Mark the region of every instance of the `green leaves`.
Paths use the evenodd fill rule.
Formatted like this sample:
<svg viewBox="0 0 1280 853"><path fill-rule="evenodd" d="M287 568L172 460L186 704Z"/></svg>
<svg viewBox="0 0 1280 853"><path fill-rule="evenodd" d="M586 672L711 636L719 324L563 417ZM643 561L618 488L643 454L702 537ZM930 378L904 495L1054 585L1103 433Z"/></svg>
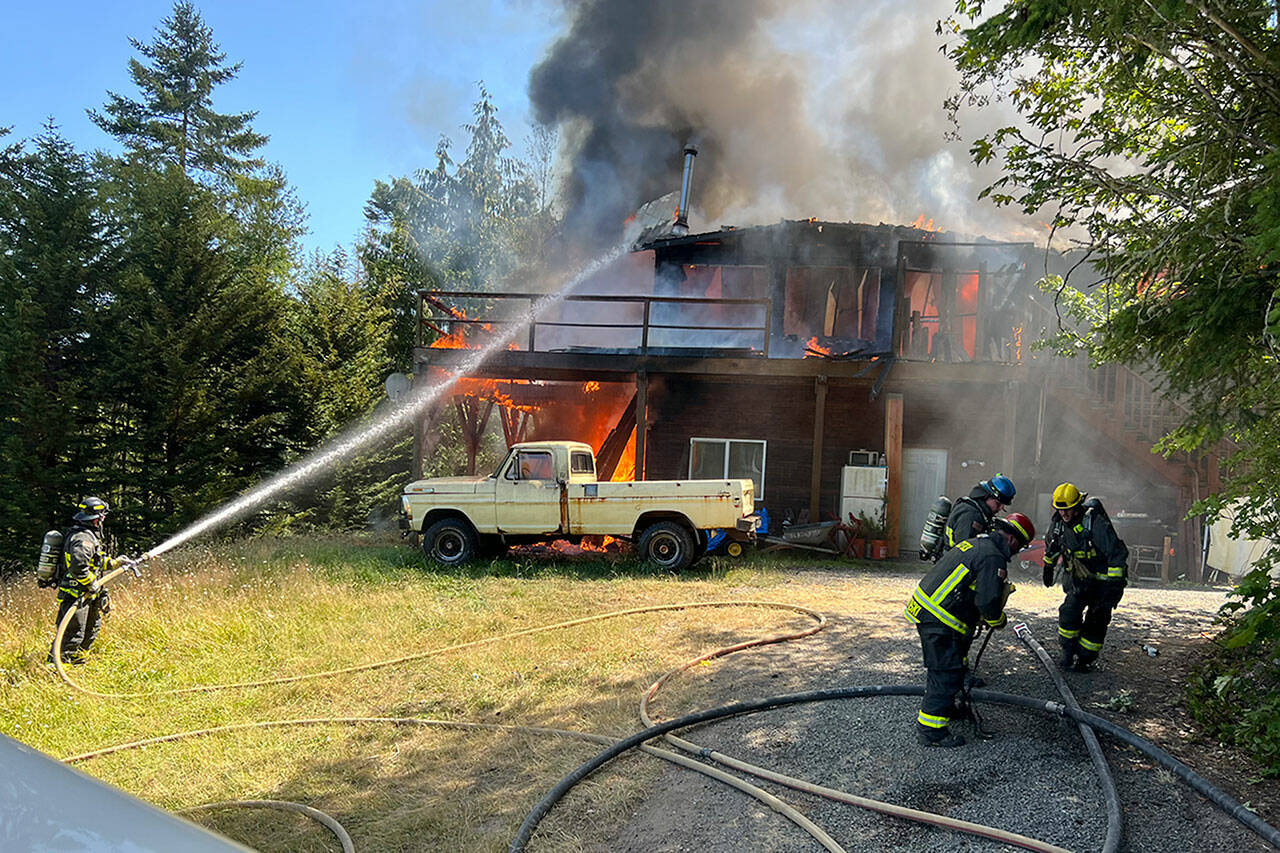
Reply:
<svg viewBox="0 0 1280 853"><path fill-rule="evenodd" d="M1272 538L1280 526L1280 439L1280 279L1280 38L1273 5L1256 0L1213 6L1164 0L1013 0L994 10L962 0L955 12L969 24L948 51L962 75L961 91L947 103L953 111L979 108L992 98L1007 97L1022 119L971 143L975 162L1000 165L1003 173L983 193L1001 204L1016 204L1029 213L1052 210L1056 227L1072 227L1095 262L1087 275L1102 282L1086 291L1060 279L1041 282L1066 321L1043 345L1064 354L1084 351L1095 364L1120 361L1159 378L1165 393L1187 412L1184 423L1158 443L1160 451L1223 455L1224 491L1196 505L1196 512L1235 512L1234 535L1255 539ZM1280 768L1280 704L1255 685L1277 688L1273 662L1280 635L1280 585L1268 575L1280 556L1273 547L1241 582L1223 612L1222 671L1200 695L1204 718ZM1245 715L1221 713L1227 695L1249 710ZM1252 671L1265 661L1272 676L1258 679Z"/></svg>

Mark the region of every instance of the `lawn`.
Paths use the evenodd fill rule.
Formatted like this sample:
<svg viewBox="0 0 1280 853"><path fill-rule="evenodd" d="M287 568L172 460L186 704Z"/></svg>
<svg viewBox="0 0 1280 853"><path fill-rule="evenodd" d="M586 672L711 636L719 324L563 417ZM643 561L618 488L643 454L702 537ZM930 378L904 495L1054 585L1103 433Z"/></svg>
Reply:
<svg viewBox="0 0 1280 853"><path fill-rule="evenodd" d="M638 729L638 698L661 674L716 647L808 628L813 620L796 612L734 603L760 600L829 607L821 584L795 585L792 567L809 559L754 555L739 560L711 559L678 577L661 576L625 557L558 559L542 553L445 571L425 567L417 550L393 540L291 538L234 542L176 551L146 566L142 580L123 579L112 588L114 608L88 664L68 671L84 688L118 697L73 691L44 665L53 614L52 596L27 578L0 586L6 620L0 626L0 731L60 758L174 732L303 718L411 718L523 727L474 730L383 722L350 722L233 729L83 760L75 766L168 810L228 799L286 799L318 807L340 819L362 850L437 849L502 850L531 805L565 773L600 749L597 744L522 729L542 726L621 737ZM552 817L539 835L543 849L579 850L597 830L617 824L663 768L650 758L624 758L616 771L573 792L575 819ZM258 850L336 850L331 834L302 818L249 809L198 814L198 820ZM727 606L623 615L560 628L530 631L570 620L649 606L722 601ZM675 678L662 691L667 707L697 707L706 681ZM297 681L190 693L192 687L295 677ZM382 662L396 663L316 678L307 675Z"/></svg>

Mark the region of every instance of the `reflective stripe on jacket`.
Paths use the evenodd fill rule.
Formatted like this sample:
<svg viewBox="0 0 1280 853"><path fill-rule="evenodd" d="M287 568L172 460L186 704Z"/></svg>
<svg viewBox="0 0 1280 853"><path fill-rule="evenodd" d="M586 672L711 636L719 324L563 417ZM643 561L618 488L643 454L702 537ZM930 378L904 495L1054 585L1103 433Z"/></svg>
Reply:
<svg viewBox="0 0 1280 853"><path fill-rule="evenodd" d="M1005 580L1010 553L1003 537L996 538L983 534L963 542L945 554L914 590L905 612L905 618L916 624L931 622L940 624L966 635L981 617L987 624L998 624L1003 613Z"/></svg>
<svg viewBox="0 0 1280 853"><path fill-rule="evenodd" d="M94 530L84 526L77 526L68 531L63 547L64 563L59 589L77 597L87 591L105 567L107 556L103 547Z"/></svg>
<svg viewBox="0 0 1280 853"><path fill-rule="evenodd" d="M1058 512L1054 512L1045 540L1044 566L1052 568L1060 558L1069 570L1077 563L1086 578L1104 581L1125 581L1127 577L1128 548L1117 535L1109 518L1099 502L1092 500L1085 503L1085 514L1072 525L1067 525Z"/></svg>
<svg viewBox="0 0 1280 853"><path fill-rule="evenodd" d="M988 531L991 520L993 516L984 500L986 493L979 487L975 487L967 497L957 498L945 524L946 548L953 548L962 542Z"/></svg>

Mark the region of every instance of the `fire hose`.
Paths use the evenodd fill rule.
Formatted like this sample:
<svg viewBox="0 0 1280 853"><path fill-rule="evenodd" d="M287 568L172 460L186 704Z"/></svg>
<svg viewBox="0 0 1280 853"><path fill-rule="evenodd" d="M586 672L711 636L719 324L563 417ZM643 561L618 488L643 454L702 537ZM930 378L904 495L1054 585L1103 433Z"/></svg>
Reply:
<svg viewBox="0 0 1280 853"><path fill-rule="evenodd" d="M1122 813L1118 794L1113 777L1094 730L1086 724L1078 721L1077 725L1095 769L1103 794L1107 817L1107 829L1102 853L1115 853L1119 848L1123 835ZM1053 681L1064 701L1070 707L1080 711L1080 706L1050 656L1032 635L1028 626L1024 622L1014 626L1014 633L1039 659Z"/></svg>
<svg viewBox="0 0 1280 853"><path fill-rule="evenodd" d="M696 712L655 725L622 740L581 765L559 781L526 816L509 848L510 853L518 853L525 850L537 826L555 804L572 788L614 758L652 739L683 728L723 719L802 704L845 699L890 696L922 696L925 687L914 685L876 685L836 688L775 696L747 702L740 702ZM1083 723L1135 749L1164 766L1230 816L1274 846L1280 849L1280 831L1268 824L1247 808L1176 758L1138 735L1106 719L1058 702L985 690L974 690L971 696L978 701L1008 705Z"/></svg>
<svg viewBox="0 0 1280 853"><path fill-rule="evenodd" d="M653 684L642 700L641 712L648 729L622 740L580 732L556 732L612 745L564 779L527 816L510 849L523 849L543 816L573 785L621 753L635 747L710 775L756 797L798 824L829 850L841 849L827 835L785 804L757 788L697 762L649 746L644 742L688 725L805 702L879 695L922 695L922 686L858 687L796 694L700 712L653 726L647 715L647 703L670 677L697 664L741 649L807 636L822 629L826 618L806 608L772 602L696 602L676 605L662 605L600 614L371 664L289 678L224 685L207 685L162 692L166 694L203 690L256 686L370 669L540 631L545 631L634 613L721 606L763 606L787 609L817 618L818 624L803 632L745 642L712 652L668 673ZM1110 722L1067 705L1007 694L975 691L972 698L1009 704L1075 718L1081 726L1099 728L1156 759L1242 824L1280 848L1280 833L1198 774L1138 736ZM792 787L888 814L960 830L1034 850L1062 851L1053 845L999 830L846 794L749 765L685 742L695 753ZM334 721L333 720L263 721L158 737L71 757L67 761L77 761L129 748L224 730L277 725L315 724ZM75 689L101 696L129 698L147 694L104 694L88 690L71 681L55 655L61 678ZM142 562L146 556L103 577L102 586ZM418 723L484 728L485 724L461 724L444 721L411 720ZM343 718L347 722L370 721L409 722L392 718ZM70 618L60 623L55 642L60 642ZM1112 837L1109 804L1108 841ZM676 737L668 739L687 750Z"/></svg>

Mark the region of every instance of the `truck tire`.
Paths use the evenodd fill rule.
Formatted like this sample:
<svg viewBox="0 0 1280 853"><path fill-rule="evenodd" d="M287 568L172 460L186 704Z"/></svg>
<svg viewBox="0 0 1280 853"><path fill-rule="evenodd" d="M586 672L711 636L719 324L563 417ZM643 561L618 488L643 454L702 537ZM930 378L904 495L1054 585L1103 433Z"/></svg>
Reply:
<svg viewBox="0 0 1280 853"><path fill-rule="evenodd" d="M694 562L696 550L692 535L686 527L674 521L662 521L653 524L644 530L639 541L640 554L644 560L664 570L678 572L687 568Z"/></svg>
<svg viewBox="0 0 1280 853"><path fill-rule="evenodd" d="M423 534L423 550L428 559L441 565L450 567L464 564L476 556L478 549L477 535L469 522L461 518L446 518L432 524Z"/></svg>

